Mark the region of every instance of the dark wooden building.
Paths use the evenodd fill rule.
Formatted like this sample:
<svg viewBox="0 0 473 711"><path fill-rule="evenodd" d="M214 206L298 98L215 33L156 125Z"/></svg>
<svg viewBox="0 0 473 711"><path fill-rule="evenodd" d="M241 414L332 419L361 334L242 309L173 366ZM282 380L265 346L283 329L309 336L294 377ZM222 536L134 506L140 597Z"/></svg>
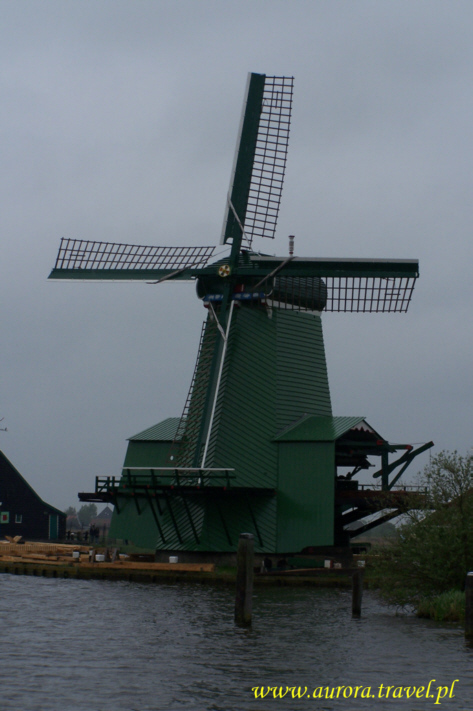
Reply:
<svg viewBox="0 0 473 711"><path fill-rule="evenodd" d="M65 538L66 514L43 501L3 453L0 450L0 537L21 535L24 539L33 540L56 540Z"/></svg>

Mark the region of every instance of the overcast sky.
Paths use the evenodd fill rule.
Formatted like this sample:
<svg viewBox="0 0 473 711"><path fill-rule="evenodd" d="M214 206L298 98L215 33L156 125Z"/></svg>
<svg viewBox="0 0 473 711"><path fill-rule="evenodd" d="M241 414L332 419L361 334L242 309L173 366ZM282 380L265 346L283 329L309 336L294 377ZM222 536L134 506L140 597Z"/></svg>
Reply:
<svg viewBox="0 0 473 711"><path fill-rule="evenodd" d="M119 475L129 437L166 417L180 415L190 383L204 311L190 284L47 282L62 237L158 245L213 245L219 240L247 72L295 76L294 104L287 171L276 241L254 245L267 253L287 254L287 235L295 234L297 256L419 258L421 273L408 314L326 314L323 318L333 409L335 415L363 415L390 442L436 442L435 452L445 448L467 453L473 445L472 380L473 245L472 241L473 3L456 1L218 0L0 0L1 278L2 329L0 415L9 432L0 432L0 447L43 499L60 508L78 504L77 491L93 491L96 475Z"/></svg>

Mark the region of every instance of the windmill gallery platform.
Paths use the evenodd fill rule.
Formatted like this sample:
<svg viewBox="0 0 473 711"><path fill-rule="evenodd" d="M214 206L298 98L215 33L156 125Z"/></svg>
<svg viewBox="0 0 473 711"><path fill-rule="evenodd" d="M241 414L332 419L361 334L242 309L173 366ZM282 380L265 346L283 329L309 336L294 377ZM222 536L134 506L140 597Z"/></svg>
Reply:
<svg viewBox="0 0 473 711"><path fill-rule="evenodd" d="M349 544L352 524L378 511L378 519L363 526L365 530L415 506L415 494L395 488L403 472L418 454L432 446L431 442L414 449L408 444L392 444L362 417L333 417L322 331L322 312L406 312L420 268L416 259L331 259L295 257L291 239L289 257L266 256L255 250L253 240L274 237L286 165L293 91L293 78L249 74L221 240L229 255L212 262L214 247L158 247L63 239L50 279L143 280L149 282L193 280L207 313L202 330L195 369L181 418L169 418L130 438L122 472L116 477L96 477L95 491L79 493L80 500L114 503L110 536L167 557L171 554L208 556L235 554L240 532L253 533L256 552L262 555L289 555L303 551L311 553ZM373 467L373 485L359 485L356 476Z"/></svg>

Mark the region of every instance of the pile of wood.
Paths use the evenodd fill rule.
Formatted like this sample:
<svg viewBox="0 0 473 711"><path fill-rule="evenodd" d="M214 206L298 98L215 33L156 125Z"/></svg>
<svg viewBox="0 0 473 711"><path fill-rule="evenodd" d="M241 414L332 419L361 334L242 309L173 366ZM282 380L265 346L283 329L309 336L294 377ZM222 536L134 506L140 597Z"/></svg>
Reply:
<svg viewBox="0 0 473 711"><path fill-rule="evenodd" d="M21 536L16 538L20 538L20 542L11 539L6 542L0 541L0 560L7 562L21 562L52 563L61 564L74 562L73 552L77 551L88 554L89 549L83 546L74 546L63 544L56 544L29 542L21 543Z"/></svg>
<svg viewBox="0 0 473 711"><path fill-rule="evenodd" d="M43 565L56 565L99 566L106 569L120 569L143 571L161 571L170 570L178 572L214 572L215 564L199 563L171 563L137 562L127 556L121 556L116 548L112 550L107 549L96 550L88 546L73 544L60 544L50 543L20 542L22 537L15 537L21 539L16 542L12 538L5 542L0 540L0 561L4 562L36 564ZM96 562L97 553L104 555L104 561Z"/></svg>

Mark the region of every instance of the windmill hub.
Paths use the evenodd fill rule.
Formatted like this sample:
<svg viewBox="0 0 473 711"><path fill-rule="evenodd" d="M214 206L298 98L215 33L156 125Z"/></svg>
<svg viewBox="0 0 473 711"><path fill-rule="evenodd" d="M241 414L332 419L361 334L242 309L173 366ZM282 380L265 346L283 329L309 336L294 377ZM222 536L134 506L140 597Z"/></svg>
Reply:
<svg viewBox="0 0 473 711"><path fill-rule="evenodd" d="M277 305L285 309L321 312L327 304L327 285L322 278L315 276L291 276L279 275L278 267L271 271L265 266L265 275L261 277L261 269L259 259L263 256L251 251L243 250L238 257L238 261L233 270L231 270L226 259L222 259L208 266L205 270L205 276L199 276L196 282L196 288L197 296L205 302L218 302L223 300L224 292L230 280L232 299L239 302L269 302L269 305ZM288 260L280 259L280 265Z"/></svg>
<svg viewBox="0 0 473 711"><path fill-rule="evenodd" d="M315 277L275 277L271 279L267 279L262 283L260 277L251 277L234 275L233 280L231 299L240 302L264 302L287 309L320 312L324 309L327 303L327 286L321 278ZM197 279L196 285L197 296L205 302L218 302L223 300L225 285L223 278L208 276Z"/></svg>
<svg viewBox="0 0 473 711"><path fill-rule="evenodd" d="M258 279L254 278L241 277L235 276L232 280L232 299L236 301L259 300L269 298L272 291L272 284L265 283L257 290L254 288L257 283ZM197 296L204 301L220 301L223 299L225 284L223 279L216 277L206 277L197 279L196 288Z"/></svg>

